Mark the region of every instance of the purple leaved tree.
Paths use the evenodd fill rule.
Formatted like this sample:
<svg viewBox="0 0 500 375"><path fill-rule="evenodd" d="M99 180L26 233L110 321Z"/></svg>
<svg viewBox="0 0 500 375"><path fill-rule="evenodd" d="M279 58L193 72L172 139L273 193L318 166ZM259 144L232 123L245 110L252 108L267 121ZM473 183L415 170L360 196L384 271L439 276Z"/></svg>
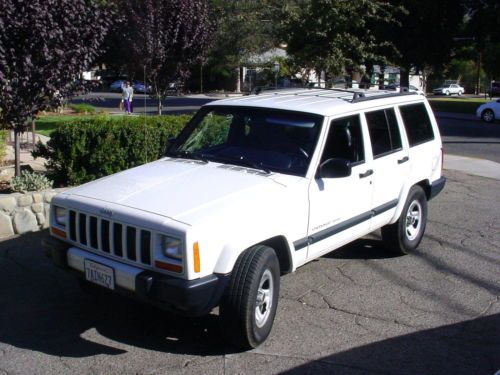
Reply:
<svg viewBox="0 0 500 375"><path fill-rule="evenodd" d="M158 100L158 115L162 110L162 99L166 96L170 84L177 81L183 82L190 75L190 67L198 61L204 54L209 45L214 27L211 16L208 0L133 0L127 2L128 7L127 26L128 34L124 40L130 47L131 58L140 62L146 68L148 77L153 89L152 95Z"/></svg>
<svg viewBox="0 0 500 375"><path fill-rule="evenodd" d="M72 94L79 87L78 80L80 73L89 68L100 52L102 42L112 23L112 10L101 2L90 0L0 0L0 125L15 132L15 151L16 175L20 175L20 134L26 130L27 122L35 117L39 111L58 106L63 98Z"/></svg>

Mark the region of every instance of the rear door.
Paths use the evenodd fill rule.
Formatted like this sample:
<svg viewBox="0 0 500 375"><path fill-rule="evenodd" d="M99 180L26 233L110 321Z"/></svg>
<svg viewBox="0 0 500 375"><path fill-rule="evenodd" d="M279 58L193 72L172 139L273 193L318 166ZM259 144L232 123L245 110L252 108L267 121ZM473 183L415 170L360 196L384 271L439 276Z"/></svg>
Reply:
<svg viewBox="0 0 500 375"><path fill-rule="evenodd" d="M388 223L394 215L404 184L408 177L410 170L408 148L403 146L402 131L393 106L392 107L365 112L365 116L371 145L373 160L373 187L372 210L373 217L370 228L375 229Z"/></svg>

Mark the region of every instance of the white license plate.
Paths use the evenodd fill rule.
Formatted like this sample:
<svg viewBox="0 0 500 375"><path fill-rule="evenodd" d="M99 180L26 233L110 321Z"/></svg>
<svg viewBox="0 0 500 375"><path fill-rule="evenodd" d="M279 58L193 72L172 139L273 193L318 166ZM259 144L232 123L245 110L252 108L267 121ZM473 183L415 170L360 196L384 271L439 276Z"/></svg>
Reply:
<svg viewBox="0 0 500 375"><path fill-rule="evenodd" d="M114 272L113 268L103 265L87 259L85 259L84 262L85 274L86 280L91 282L113 290L115 289L115 285Z"/></svg>

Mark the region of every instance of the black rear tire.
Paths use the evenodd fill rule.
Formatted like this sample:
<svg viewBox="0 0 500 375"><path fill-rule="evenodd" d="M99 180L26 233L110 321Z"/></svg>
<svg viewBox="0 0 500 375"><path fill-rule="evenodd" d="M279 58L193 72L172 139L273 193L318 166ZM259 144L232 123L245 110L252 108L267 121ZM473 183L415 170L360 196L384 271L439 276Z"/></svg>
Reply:
<svg viewBox="0 0 500 375"><path fill-rule="evenodd" d="M278 303L279 293L279 283L280 271L279 262L275 252L272 248L262 245L257 245L248 249L240 255L233 269L230 280L220 304L220 318L221 330L227 341L235 346L245 349L255 348L265 341L271 332Z"/></svg>
<svg viewBox="0 0 500 375"><path fill-rule="evenodd" d="M427 198L422 187L415 185L410 190L406 201L398 221L393 224L382 227L382 238L388 248L396 254L409 254L418 247L424 235L427 219Z"/></svg>

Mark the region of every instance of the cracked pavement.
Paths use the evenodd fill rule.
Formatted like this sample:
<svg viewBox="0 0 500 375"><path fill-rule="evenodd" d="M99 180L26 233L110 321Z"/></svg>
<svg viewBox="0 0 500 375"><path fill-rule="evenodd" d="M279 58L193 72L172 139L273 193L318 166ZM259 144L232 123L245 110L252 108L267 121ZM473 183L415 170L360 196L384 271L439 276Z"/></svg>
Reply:
<svg viewBox="0 0 500 375"><path fill-rule="evenodd" d="M423 242L413 255L396 257L387 252L377 232L297 269L295 273L282 277L279 306L273 331L265 344L253 351L241 352L225 345L220 336L216 310L209 316L197 319L182 318L115 296L95 299L81 292L74 278L53 266L43 255L39 243L41 234L35 233L0 242L0 374L280 374L494 374L500 367L500 182L445 170L448 181L446 188L429 206L429 221Z"/></svg>

